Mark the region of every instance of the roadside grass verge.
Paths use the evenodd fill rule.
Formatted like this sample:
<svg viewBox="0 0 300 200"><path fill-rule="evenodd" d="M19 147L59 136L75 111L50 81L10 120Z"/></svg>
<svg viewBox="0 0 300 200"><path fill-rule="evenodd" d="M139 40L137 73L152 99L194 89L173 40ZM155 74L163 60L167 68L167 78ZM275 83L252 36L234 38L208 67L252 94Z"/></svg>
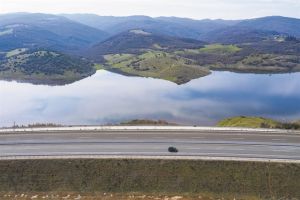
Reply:
<svg viewBox="0 0 300 200"><path fill-rule="evenodd" d="M123 159L66 159L64 160L4 160L0 161L0 189L1 193L23 193L48 192L59 193L72 192L85 194L92 193L117 193L126 194L130 193L151 194L171 194L195 196L203 194L212 194L220 199L227 197L238 199L246 199L242 197L251 197L251 199L300 199L300 165L288 163L251 162L223 161L185 160L145 160Z"/></svg>

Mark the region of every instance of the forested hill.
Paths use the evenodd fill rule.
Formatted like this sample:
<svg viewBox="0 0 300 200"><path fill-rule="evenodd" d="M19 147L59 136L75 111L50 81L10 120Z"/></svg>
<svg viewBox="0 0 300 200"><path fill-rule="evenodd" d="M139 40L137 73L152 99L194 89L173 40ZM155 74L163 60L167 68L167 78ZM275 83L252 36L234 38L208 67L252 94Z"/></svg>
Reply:
<svg viewBox="0 0 300 200"><path fill-rule="evenodd" d="M0 64L0 79L12 80L25 81L37 84L51 84L58 85L70 83L92 75L95 71L93 64L87 60L82 58L73 57L63 54L55 52L42 50L36 51L31 51L24 49L17 49L6 54L4 58L3 55Z"/></svg>

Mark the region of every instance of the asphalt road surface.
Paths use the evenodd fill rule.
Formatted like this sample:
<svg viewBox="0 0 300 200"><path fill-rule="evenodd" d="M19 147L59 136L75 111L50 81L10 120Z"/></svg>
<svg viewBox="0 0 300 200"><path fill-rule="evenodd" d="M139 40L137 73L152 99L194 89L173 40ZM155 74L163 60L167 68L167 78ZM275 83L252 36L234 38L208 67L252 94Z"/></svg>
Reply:
<svg viewBox="0 0 300 200"><path fill-rule="evenodd" d="M10 157L51 156L95 156L163 156L170 157L174 156L187 157L227 158L260 159L272 160L281 159L287 160L300 161L300 134L296 133L277 132L235 131L209 131L201 130L197 131L179 130L128 130L124 131L120 130L100 131L81 131L54 131L27 133L14 132L0 134L0 158L4 159ZM171 153L167 151L170 146L176 147L179 151L178 153Z"/></svg>

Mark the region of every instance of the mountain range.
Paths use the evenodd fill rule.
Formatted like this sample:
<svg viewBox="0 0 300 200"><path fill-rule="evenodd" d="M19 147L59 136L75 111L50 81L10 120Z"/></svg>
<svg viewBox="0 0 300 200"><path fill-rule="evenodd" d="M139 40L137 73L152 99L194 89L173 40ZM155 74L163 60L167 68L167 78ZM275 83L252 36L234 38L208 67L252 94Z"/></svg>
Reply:
<svg viewBox="0 0 300 200"><path fill-rule="evenodd" d="M207 19L201 20L195 20L186 18L168 17L163 17L153 18L146 16L115 17L110 17L87 14L69 14L64 16L70 19L104 31L113 35L126 31L134 29L142 29L149 32L174 36L201 40L203 38L208 38L212 32L230 30L233 32L240 29L252 31L257 30L275 32L283 34L292 35L296 37L300 37L300 19L291 18L279 16L272 16L246 20L220 20L222 19L214 20Z"/></svg>
<svg viewBox="0 0 300 200"><path fill-rule="evenodd" d="M0 50L4 51L27 47L48 48L69 53L75 53L101 42L109 38L128 31L138 29L158 35L171 36L181 38L188 38L207 42L228 43L241 43L257 41L280 35L300 37L300 19L275 16L246 20L211 20L207 19L201 20L196 20L184 18L168 17L163 17L153 18L146 16L113 17L107 16L100 16L92 14L70 14L56 15L37 13L14 13L8 14L0 15Z"/></svg>
<svg viewBox="0 0 300 200"><path fill-rule="evenodd" d="M80 69L88 62L106 69L126 74L164 78L181 84L189 81L191 79L186 77L192 74L207 75L210 69L250 72L288 72L299 71L300 43L300 19L276 16L242 20L212 20L208 19L200 20L172 17L160 17L154 18L146 16L132 16L124 17L102 16L91 14L65 14L57 15L38 13L13 13L0 15L0 77L5 71L5 77L9 77L10 73L18 72L20 74L27 72L55 75L55 66L49 67L59 59L59 66L69 66L76 71L76 77L83 78L95 72L93 68L89 67L84 76L78 76L78 71L75 70L77 64ZM46 70L36 65L41 63L41 53L35 52L44 52L48 60ZM38 71L29 70L23 65L11 65L11 63L18 63L20 59L23 63L30 63L31 69L38 69ZM168 66L176 66L176 70L171 70L163 76L157 73L165 72ZM61 56L49 56L56 54ZM40 61L35 64L36 59Z"/></svg>

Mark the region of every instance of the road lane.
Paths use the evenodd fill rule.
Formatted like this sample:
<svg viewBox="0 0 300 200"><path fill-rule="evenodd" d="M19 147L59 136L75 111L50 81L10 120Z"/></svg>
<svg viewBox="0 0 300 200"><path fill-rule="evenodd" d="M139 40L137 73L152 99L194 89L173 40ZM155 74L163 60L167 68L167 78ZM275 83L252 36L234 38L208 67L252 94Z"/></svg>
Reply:
<svg viewBox="0 0 300 200"><path fill-rule="evenodd" d="M144 132L140 131L75 131L51 132L29 133L23 134L19 132L7 134L0 134L0 157L17 156L45 156L92 155L109 155L144 156L184 156L219 157L248 158L281 159L287 159L300 161L300 134L290 134L277 132L277 133L238 132L222 131L214 132L202 130L200 131L181 131L175 130L150 131ZM168 146L175 146L180 151L176 154L167 152Z"/></svg>

